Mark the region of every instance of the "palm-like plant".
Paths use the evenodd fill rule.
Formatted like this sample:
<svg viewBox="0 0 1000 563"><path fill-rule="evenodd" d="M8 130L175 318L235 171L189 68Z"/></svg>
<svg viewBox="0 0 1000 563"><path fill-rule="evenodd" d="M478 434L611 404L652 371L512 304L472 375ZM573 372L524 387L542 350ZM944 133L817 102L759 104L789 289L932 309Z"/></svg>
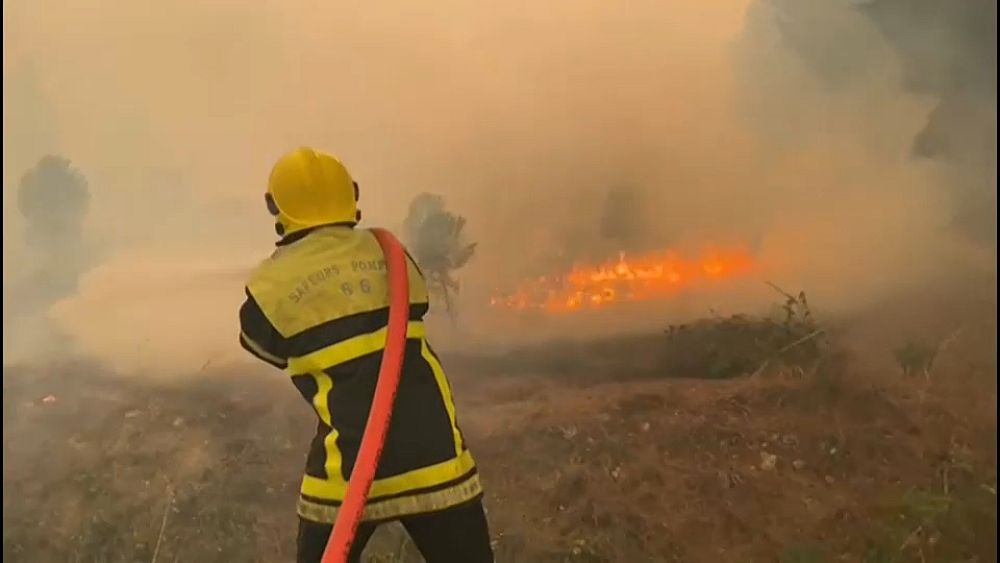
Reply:
<svg viewBox="0 0 1000 563"><path fill-rule="evenodd" d="M444 198L436 194L423 193L414 198L410 205L408 214L404 222L404 238L414 260L423 272L427 282L429 291L441 295L445 303L445 310L452 312L451 294L459 291L459 285L453 274L468 262L474 254L477 243L467 241L463 231L466 224L466 219L447 210Z"/></svg>

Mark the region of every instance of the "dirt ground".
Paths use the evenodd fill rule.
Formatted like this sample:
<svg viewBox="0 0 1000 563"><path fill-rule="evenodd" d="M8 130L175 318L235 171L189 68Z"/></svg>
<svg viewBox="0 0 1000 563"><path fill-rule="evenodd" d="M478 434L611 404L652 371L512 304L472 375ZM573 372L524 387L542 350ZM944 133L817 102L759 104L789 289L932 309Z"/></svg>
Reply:
<svg viewBox="0 0 1000 563"><path fill-rule="evenodd" d="M995 304L983 329L972 329L942 356L928 377L904 378L894 369L889 342L856 330L858 356L841 377L831 379L786 372L722 381L664 377L641 359L655 356L656 335L484 357L444 355L459 403L461 423L481 467L498 562L772 562L988 562L997 561ZM314 423L309 410L280 372L253 365L206 368L194 379L172 387L104 374L101 367L82 360L44 367L10 366L4 368L3 558L13 562L278 562L294 560L295 492ZM420 561L399 529L385 526L366 551L370 561Z"/></svg>

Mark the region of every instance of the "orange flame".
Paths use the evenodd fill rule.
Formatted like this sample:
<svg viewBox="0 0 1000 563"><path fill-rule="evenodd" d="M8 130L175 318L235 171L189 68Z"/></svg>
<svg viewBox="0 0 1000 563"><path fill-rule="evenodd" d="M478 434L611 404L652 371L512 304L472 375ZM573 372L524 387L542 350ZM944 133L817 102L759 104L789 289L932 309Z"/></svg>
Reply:
<svg viewBox="0 0 1000 563"><path fill-rule="evenodd" d="M492 306L519 310L538 309L553 313L570 312L585 308L596 308L619 302L656 300L668 298L679 291L717 281L741 277L753 269L754 261L749 252L741 248L707 250L695 258L688 258L672 251L658 252L630 258L621 251L617 259L594 265L579 264L563 274L541 277L523 282L511 293L492 297Z"/></svg>

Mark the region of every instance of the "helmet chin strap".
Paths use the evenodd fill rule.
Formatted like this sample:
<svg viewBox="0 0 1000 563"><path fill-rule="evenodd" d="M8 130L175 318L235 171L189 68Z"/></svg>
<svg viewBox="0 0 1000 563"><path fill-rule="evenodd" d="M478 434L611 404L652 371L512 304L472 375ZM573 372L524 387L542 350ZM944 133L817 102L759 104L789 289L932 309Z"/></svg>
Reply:
<svg viewBox="0 0 1000 563"><path fill-rule="evenodd" d="M360 190L359 185L357 181L353 181L354 194L354 198L356 207L360 199ZM362 216L361 208L357 208L356 211L355 222L360 223Z"/></svg>
<svg viewBox="0 0 1000 563"><path fill-rule="evenodd" d="M265 201L268 211L273 217L277 218L280 212L280 211L273 197L270 193L265 193ZM276 221L274 227L276 232L279 237L283 236L285 232L285 227L280 221Z"/></svg>

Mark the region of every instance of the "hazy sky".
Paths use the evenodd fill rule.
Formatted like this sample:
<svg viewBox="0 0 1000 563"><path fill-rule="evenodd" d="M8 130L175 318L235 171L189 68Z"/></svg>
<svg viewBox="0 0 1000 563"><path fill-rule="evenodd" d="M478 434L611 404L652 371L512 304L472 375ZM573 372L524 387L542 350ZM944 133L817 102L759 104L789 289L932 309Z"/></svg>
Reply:
<svg viewBox="0 0 1000 563"><path fill-rule="evenodd" d="M199 358L232 344L242 270L267 253L274 233L261 203L267 172L279 153L304 143L340 154L360 183L367 222L398 227L410 198L422 191L440 192L469 219L469 230L480 242L479 253L465 274L466 299L477 300L494 287L540 270L564 249L593 243L604 191L617 185L641 185L650 200L644 210L651 238L664 246L738 240L753 245L777 281L818 291L832 306L850 306L991 262L951 229L955 203L941 164L911 159L911 144L938 100L903 89L899 59L876 28L845 1L813 0L829 37L848 38L827 49L853 69L853 79L831 87L782 38L770 3L741 0L612 3L596 1L504 2L394 0L364 3L270 0L24 0L4 2L4 217L5 283L21 271L18 219L10 200L20 174L46 152L64 153L88 176L94 194L88 234L106 248L104 263L88 275L81 296L62 307L69 326L90 326L84 345L111 356L126 348L168 357L194 306L202 332L181 339L201 345ZM99 330L92 327L95 310L108 319Z"/></svg>

